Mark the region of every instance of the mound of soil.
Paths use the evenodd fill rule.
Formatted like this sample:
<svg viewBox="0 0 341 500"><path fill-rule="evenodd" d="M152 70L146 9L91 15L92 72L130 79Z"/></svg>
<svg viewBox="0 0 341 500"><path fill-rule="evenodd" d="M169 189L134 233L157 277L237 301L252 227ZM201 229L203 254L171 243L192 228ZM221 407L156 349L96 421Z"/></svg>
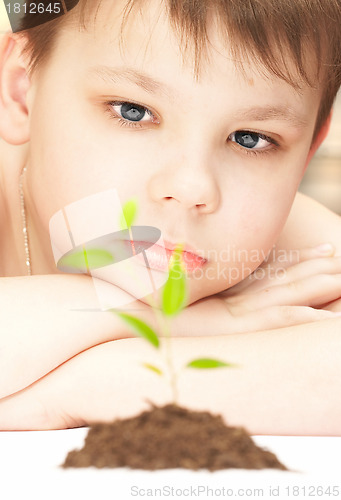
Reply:
<svg viewBox="0 0 341 500"><path fill-rule="evenodd" d="M155 407L132 418L106 423L93 423L89 429L83 449L69 452L62 467L83 467L94 466L98 468L108 467L112 468L123 467L151 470L172 468L203 469L216 470L230 468L256 469L271 468L287 470L274 454L256 446L250 436L243 428L226 426L221 417L205 412L191 411L175 405L169 405L162 407Z"/></svg>

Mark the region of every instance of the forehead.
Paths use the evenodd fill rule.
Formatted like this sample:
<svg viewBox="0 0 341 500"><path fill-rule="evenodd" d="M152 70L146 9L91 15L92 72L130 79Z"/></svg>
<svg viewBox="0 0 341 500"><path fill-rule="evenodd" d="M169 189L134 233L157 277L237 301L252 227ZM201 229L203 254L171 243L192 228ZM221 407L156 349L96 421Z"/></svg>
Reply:
<svg viewBox="0 0 341 500"><path fill-rule="evenodd" d="M280 94L283 107L294 107L305 104L306 100L301 98L305 92L319 101L320 93L306 85L300 90L273 75L257 60L252 60L246 52L244 59L236 59L232 49L233 42L222 35L222 28L216 16L212 15L207 21L208 42L200 57L200 71L196 74L195 63L196 46L190 36L185 39L170 20L164 3L154 0L146 2L142 1L139 8L135 6L125 18L125 0L116 2L100 2L96 7L92 4L91 8L85 12L84 21L85 30L81 33L77 23L77 36L72 33L72 45L78 44L79 51L82 55L81 59L88 68L90 75L96 76L109 83L136 83L149 92L162 95L173 101L180 102L179 97L190 101L194 88L203 90L202 97L213 89L221 96L225 94L230 100L233 93L247 105L253 99L257 99L266 104L270 95ZM285 63L290 67L290 59Z"/></svg>
<svg viewBox="0 0 341 500"><path fill-rule="evenodd" d="M80 2L83 27L105 34L124 50L132 43L141 42L141 50L147 49L152 42L151 38L161 40L167 37L176 45L185 65L192 66L196 79L208 65L214 52L233 60L240 71L246 70L270 77L272 73L288 82L296 89L307 83L317 89L320 78L319 72L320 64L318 55L306 33L301 51L294 56L286 38L285 27L279 35L280 27L275 30L260 22L259 32L255 34L254 26L245 21L241 23L231 21L231 15L222 15L221 4L207 0L202 15L195 12L190 7L186 9L181 3L167 0L117 0L113 3L102 0L84 0ZM259 42L259 38L266 40L268 51ZM246 18L249 7L242 8ZM226 11L231 10L230 5Z"/></svg>

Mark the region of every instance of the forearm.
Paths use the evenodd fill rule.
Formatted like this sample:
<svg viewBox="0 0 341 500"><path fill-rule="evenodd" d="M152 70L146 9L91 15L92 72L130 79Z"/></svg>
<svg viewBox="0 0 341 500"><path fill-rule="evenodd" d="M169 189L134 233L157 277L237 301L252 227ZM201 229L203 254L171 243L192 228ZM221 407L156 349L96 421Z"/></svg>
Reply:
<svg viewBox="0 0 341 500"><path fill-rule="evenodd" d="M91 309L99 308L91 278L79 275L40 275L31 277L1 278L0 283L1 312L0 317L0 364L1 368L0 387L0 398L16 392L37 380L68 359L86 349L103 342L133 335L117 316L110 312L97 311L91 312Z"/></svg>
<svg viewBox="0 0 341 500"><path fill-rule="evenodd" d="M100 310L92 279L84 275L37 275L39 276L8 278L0 278L0 297L1 303L0 326L0 364L1 368L0 387L0 399L16 392L28 386L77 354L96 345L110 341L134 336L130 328L114 313ZM201 316L207 305L201 304L192 306L175 320L172 334L181 336L194 335L201 326L200 335L206 333L201 324ZM136 299L127 309L134 308L133 315L142 319L148 323L162 335L157 318L152 309ZM212 311L211 303L208 311Z"/></svg>
<svg viewBox="0 0 341 500"><path fill-rule="evenodd" d="M179 376L179 404L222 414L229 424L246 426L252 434L341 435L341 404L339 398L341 390L341 366L339 361L341 352L341 319L334 319L272 331L205 338L176 338L172 340L173 359L178 369L195 357L213 357L237 364L238 368L225 368L209 370L184 369ZM171 400L170 389L164 379L140 366L145 361L160 365L158 352L140 339L126 339L97 346L79 354L33 385L17 394L0 401L0 429L26 429L59 428L83 425L95 420L105 420L132 415L148 407L146 399L160 405Z"/></svg>

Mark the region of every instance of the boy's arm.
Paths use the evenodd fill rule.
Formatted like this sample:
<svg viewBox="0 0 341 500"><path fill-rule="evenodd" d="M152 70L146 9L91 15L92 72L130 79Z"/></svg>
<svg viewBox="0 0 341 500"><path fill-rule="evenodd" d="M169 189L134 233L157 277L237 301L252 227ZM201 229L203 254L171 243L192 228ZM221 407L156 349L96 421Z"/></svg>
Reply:
<svg viewBox="0 0 341 500"><path fill-rule="evenodd" d="M176 338L172 340L173 359L178 370L194 358L202 356L216 358L235 363L238 367L207 370L184 369L179 374L179 404L195 409L206 409L216 413L221 413L229 424L246 426L252 434L311 435L341 435L341 367L340 363L341 345L341 318L264 332L203 338ZM86 425L93 421L130 416L148 407L148 401L161 405L170 401L171 395L167 381L141 366L144 361L161 366L158 351L140 339L125 339L96 346L76 356L26 389L0 401L0 428L4 430L25 429L54 429Z"/></svg>
<svg viewBox="0 0 341 500"><path fill-rule="evenodd" d="M317 201L302 193L297 192L290 214L282 233L277 243L277 248L280 252L282 250L289 252L293 249L303 249L309 247L313 247L323 242L328 242L332 243L335 249L335 255L341 256L341 216L333 212ZM334 301L324 308L334 311L341 311L341 299Z"/></svg>
<svg viewBox="0 0 341 500"><path fill-rule="evenodd" d="M39 275L26 277L0 278L0 365L1 369L0 386L0 399L29 385L68 359L88 348L98 344L119 338L131 337L132 333L114 313L99 311L79 311L75 309L99 309L91 277L83 275Z"/></svg>
<svg viewBox="0 0 341 500"><path fill-rule="evenodd" d="M0 397L5 397L28 386L70 358L87 349L101 343L133 336L130 329L112 312L74 310L99 308L91 277L75 275L39 275L37 276L0 279L0 364L1 368ZM334 313L304 306L308 304L315 307L325 301L340 297L341 275L341 259L315 259L314 250L309 249L304 255L305 261L287 270L286 277L291 283L276 286L276 281L258 280L239 295L233 290L232 296L208 297L186 308L172 323L172 336L196 336L219 335L258 331L305 323L332 317ZM152 310L140 301L134 301L134 314L157 329L158 325ZM207 331L207 322L201 319L210 317L210 329ZM318 274L327 271L331 273L326 276Z"/></svg>
<svg viewBox="0 0 341 500"><path fill-rule="evenodd" d="M293 249L313 247L323 242L329 242L334 245L336 254L341 255L341 216L333 212L323 205L310 197L298 192L296 196L288 218L277 243L278 249L289 251Z"/></svg>

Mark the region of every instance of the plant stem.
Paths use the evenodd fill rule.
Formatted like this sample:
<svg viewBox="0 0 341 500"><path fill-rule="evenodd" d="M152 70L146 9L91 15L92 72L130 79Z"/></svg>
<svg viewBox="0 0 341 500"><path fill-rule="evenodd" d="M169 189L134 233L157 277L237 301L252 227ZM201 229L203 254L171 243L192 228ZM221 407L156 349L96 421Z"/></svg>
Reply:
<svg viewBox="0 0 341 500"><path fill-rule="evenodd" d="M133 253L134 257L136 254L134 242L132 233L131 226L128 227L130 241L132 246Z"/></svg>
<svg viewBox="0 0 341 500"><path fill-rule="evenodd" d="M171 336L168 318L162 314L163 322L164 327L163 328L166 338L166 361L168 366L170 377L170 381L173 399L173 404L177 405L178 401L177 377L174 369L172 353L171 346Z"/></svg>
<svg viewBox="0 0 341 500"><path fill-rule="evenodd" d="M171 344L171 334L169 324L169 320L164 314L157 306L157 303L154 297L156 291L154 283L150 274L150 278L153 284L153 294L150 298L148 302L154 313L161 330L166 338L166 364L167 364L170 377L170 381L172 393L173 404L177 404L178 399L177 382L177 377L174 368L172 359ZM145 254L143 252L146 263L146 267L148 267L148 262Z"/></svg>
<svg viewBox="0 0 341 500"><path fill-rule="evenodd" d="M177 381L177 377L174 368L172 360L171 345L171 335L168 320L157 306L157 303L154 297L156 291L153 279L150 272L149 272L149 276L153 285L153 294L147 302L152 309L159 324L161 330L164 334L166 338L166 364L167 364L170 376L170 380L172 395L173 404L177 405L178 398ZM132 244L133 255L135 256L136 254L133 238L131 227L128 227L130 240ZM149 271L148 265L148 261L145 252L142 252L146 263L146 267ZM136 280L139 282L139 279Z"/></svg>

